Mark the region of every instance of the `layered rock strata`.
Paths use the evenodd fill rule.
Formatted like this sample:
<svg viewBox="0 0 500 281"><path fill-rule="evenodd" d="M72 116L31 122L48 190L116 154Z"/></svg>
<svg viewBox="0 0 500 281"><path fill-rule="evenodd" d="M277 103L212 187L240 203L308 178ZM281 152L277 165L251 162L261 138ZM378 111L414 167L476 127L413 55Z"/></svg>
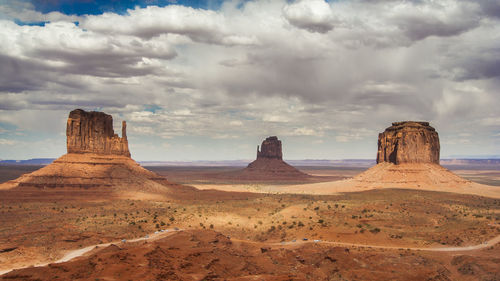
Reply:
<svg viewBox="0 0 500 281"><path fill-rule="evenodd" d="M122 121L122 138L114 133L112 116L102 112L87 112L81 109L77 109L70 112L67 122L67 128L66 132L67 140L67 153L91 153L107 155L121 155L130 157L126 132L126 122Z"/></svg>
<svg viewBox="0 0 500 281"><path fill-rule="evenodd" d="M387 162L392 163L397 165L405 163L432 163L439 164L440 147L438 134L434 128L430 126L428 122L402 121L404 122L395 122L382 133L379 134L378 141L377 163Z"/></svg>
<svg viewBox="0 0 500 281"><path fill-rule="evenodd" d="M126 133L126 125L123 121L122 130L122 137L118 137L114 132L112 119L110 115L100 112L88 112L78 109L70 112L67 124L67 145L68 153L55 160L52 164L46 166L36 171L0 185L0 189L25 188L43 189L47 188L80 189L93 189L98 188L111 191L115 196L133 199L160 199L169 194L195 190L194 188L171 184L163 177L143 168L130 157Z"/></svg>
<svg viewBox="0 0 500 281"><path fill-rule="evenodd" d="M464 179L445 168L439 165L439 137L435 129L430 126L428 122L418 122L406 121L404 122L396 122L379 135L378 142L377 162L378 164L350 179L324 184L319 184L322 192L335 192L358 191L383 188L400 188L452 192L470 194L478 194L498 198L500 194L497 188L476 183Z"/></svg>

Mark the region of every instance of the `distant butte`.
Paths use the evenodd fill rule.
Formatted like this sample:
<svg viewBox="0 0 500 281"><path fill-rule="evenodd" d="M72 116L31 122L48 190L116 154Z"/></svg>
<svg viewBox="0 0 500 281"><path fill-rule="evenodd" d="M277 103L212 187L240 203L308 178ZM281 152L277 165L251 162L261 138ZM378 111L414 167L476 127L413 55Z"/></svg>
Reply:
<svg viewBox="0 0 500 281"><path fill-rule="evenodd" d="M430 126L428 122L405 121L401 122L395 122L382 133L379 134L378 141L377 163L387 162L392 163L397 165L405 163L430 163L439 164L440 146L438 133Z"/></svg>
<svg viewBox="0 0 500 281"><path fill-rule="evenodd" d="M87 112L79 108L70 112L67 122L67 153L48 165L36 171L0 185L0 189L24 188L51 189L61 188L66 189L94 189L110 191L116 196L133 199L142 199L163 198L166 194L178 192L185 190L194 190L194 188L171 184L163 177L143 168L130 157L126 132L126 123L122 122L122 138L114 133L112 116L101 112Z"/></svg>
<svg viewBox="0 0 500 281"><path fill-rule="evenodd" d="M283 161L282 146L282 142L275 136L270 136L263 141L259 150L259 146L257 146L257 159L249 164L248 166L239 173L240 177L257 180L301 180L310 177L310 176L302 172Z"/></svg>
<svg viewBox="0 0 500 281"><path fill-rule="evenodd" d="M280 140L275 136L271 136L267 138L262 142L260 150L259 151L259 146L257 146L257 159L275 159L282 160L282 144Z"/></svg>

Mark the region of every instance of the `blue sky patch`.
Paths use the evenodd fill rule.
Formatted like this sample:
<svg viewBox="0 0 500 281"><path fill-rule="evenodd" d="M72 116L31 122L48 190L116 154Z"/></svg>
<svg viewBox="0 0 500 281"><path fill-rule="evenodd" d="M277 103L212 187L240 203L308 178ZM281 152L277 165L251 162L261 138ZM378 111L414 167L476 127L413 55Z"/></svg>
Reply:
<svg viewBox="0 0 500 281"><path fill-rule="evenodd" d="M46 23L48 23L48 21L32 22L25 22L18 19L15 19L14 21L17 25L24 26L45 26Z"/></svg>
<svg viewBox="0 0 500 281"><path fill-rule="evenodd" d="M115 0L98 0L94 1L86 0L55 0L51 1L41 0L34 0L32 3L37 11L44 13L47 13L57 11L69 15L83 15L87 14L92 15L98 15L106 12L110 12L120 14L125 14L128 9L133 9L138 6L142 8L149 6L155 6L164 7L170 5L181 5L196 8L215 10L219 9L224 0L141 0L127 0L123 1Z"/></svg>

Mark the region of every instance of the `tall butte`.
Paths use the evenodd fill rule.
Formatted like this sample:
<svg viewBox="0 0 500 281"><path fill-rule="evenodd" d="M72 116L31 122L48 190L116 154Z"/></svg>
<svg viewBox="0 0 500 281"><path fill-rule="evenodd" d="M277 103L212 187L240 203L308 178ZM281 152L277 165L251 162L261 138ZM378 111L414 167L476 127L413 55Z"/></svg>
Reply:
<svg viewBox="0 0 500 281"><path fill-rule="evenodd" d="M427 122L409 121L395 122L378 136L377 165L347 181L356 186L366 188L401 188L420 189L477 194L483 192L492 196L500 196L498 192L493 190L488 186L478 184L464 179L448 170L439 164L440 150L439 136L435 129Z"/></svg>
<svg viewBox="0 0 500 281"><path fill-rule="evenodd" d="M126 133L126 122L122 121L122 138L114 133L112 116L101 112L87 112L81 109L77 109L70 112L67 122L66 137L67 135L67 153L92 153L106 155L122 155L127 157L131 156L129 151Z"/></svg>
<svg viewBox="0 0 500 281"><path fill-rule="evenodd" d="M36 171L0 185L0 189L26 188L64 190L86 190L105 191L114 196L123 198L138 199L160 199L169 194L194 189L169 183L165 178L143 168L131 158L126 132L126 124L123 120L121 137L114 133L112 116L101 112L87 112L78 108L70 112L67 122L66 134L67 138L67 153L48 165Z"/></svg>
<svg viewBox="0 0 500 281"><path fill-rule="evenodd" d="M315 184L311 185L312 190L316 187L323 192L329 192L334 193L386 188L398 188L448 192L470 194L500 198L500 188L479 184L462 178L443 167L439 164L440 146L438 133L428 122L412 121L394 122L394 123L378 136L377 164L365 171L349 179L332 182Z"/></svg>
<svg viewBox="0 0 500 281"><path fill-rule="evenodd" d="M430 126L428 122L402 121L404 122L395 122L382 133L379 134L378 141L377 163L387 162L395 164L414 163L430 163L439 164L440 146L438 134L434 128Z"/></svg>
<svg viewBox="0 0 500 281"><path fill-rule="evenodd" d="M257 180L298 180L310 177L310 176L302 172L283 161L282 142L275 136L270 136L264 140L260 146L257 146L257 159L249 164L246 168L241 171L238 176L243 178Z"/></svg>

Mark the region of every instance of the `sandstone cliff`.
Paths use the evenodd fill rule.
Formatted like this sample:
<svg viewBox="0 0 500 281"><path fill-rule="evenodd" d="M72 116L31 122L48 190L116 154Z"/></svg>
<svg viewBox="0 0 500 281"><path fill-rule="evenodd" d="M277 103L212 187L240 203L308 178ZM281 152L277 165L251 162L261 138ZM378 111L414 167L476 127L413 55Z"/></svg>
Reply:
<svg viewBox="0 0 500 281"><path fill-rule="evenodd" d="M439 159L440 147L438 134L432 126L427 122L403 121L405 122L394 122L391 127L387 128L384 132L379 134L378 141L377 163L388 162L399 165L405 163L432 163L439 164Z"/></svg>
<svg viewBox="0 0 500 281"><path fill-rule="evenodd" d="M67 128L66 132L67 138L67 153L91 153L109 155L121 155L130 157L126 132L126 121L122 122L122 138L114 133L112 116L101 112L87 112L81 109L77 109L70 112L67 122Z"/></svg>
<svg viewBox="0 0 500 281"><path fill-rule="evenodd" d="M110 115L100 112L88 112L78 109L70 112L67 124L67 145L68 153L60 157L50 164L38 170L0 185L0 190L7 189L22 188L26 190L34 190L55 189L61 191L78 193L84 190L100 192L105 191L111 194L113 198L124 198L138 200L160 200L181 194L195 191L195 188L172 184L163 177L142 167L130 157L126 133L126 125L123 121L122 130L122 137L118 137L113 130L113 121Z"/></svg>
<svg viewBox="0 0 500 281"><path fill-rule="evenodd" d="M259 146L257 146L257 159L263 158L270 159L277 159L282 160L282 144L280 140L275 136L271 136L271 137L266 138L262 143L259 151Z"/></svg>
<svg viewBox="0 0 500 281"><path fill-rule="evenodd" d="M320 194L329 194L341 192L349 192L364 191L372 189L391 188L399 188L449 192L478 195L496 198L500 198L500 191L496 187L479 184L464 179L439 165L439 153L440 147L438 133L426 122L404 121L406 122L396 122L379 135L378 141L377 164L364 172L349 179L333 182L329 182L307 185L308 191ZM305 185L287 188L291 191L303 190Z"/></svg>

